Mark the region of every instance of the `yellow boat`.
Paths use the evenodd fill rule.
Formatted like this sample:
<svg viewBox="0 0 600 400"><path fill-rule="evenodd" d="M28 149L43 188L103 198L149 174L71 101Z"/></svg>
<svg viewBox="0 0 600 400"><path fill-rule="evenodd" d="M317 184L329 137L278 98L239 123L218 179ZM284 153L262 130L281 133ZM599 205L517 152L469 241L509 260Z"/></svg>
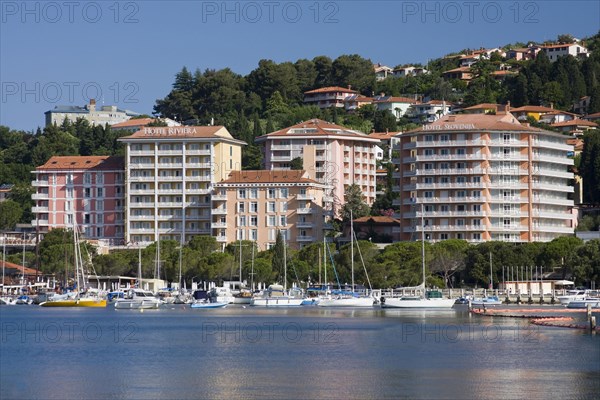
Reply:
<svg viewBox="0 0 600 400"><path fill-rule="evenodd" d="M40 303L40 306L45 307L107 307L107 300L98 298L82 298L78 299L75 299L68 299L52 301L48 301Z"/></svg>

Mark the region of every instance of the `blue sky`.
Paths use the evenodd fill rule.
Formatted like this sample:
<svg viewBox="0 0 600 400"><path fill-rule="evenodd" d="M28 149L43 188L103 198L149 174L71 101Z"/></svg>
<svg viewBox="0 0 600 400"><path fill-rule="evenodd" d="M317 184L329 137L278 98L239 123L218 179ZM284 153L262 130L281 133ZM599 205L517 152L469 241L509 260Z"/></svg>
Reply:
<svg viewBox="0 0 600 400"><path fill-rule="evenodd" d="M44 112L58 105L83 105L93 96L99 102L150 114L156 99L167 96L176 74L184 65L192 70L229 67L237 73L248 74L262 58L281 62L326 55L333 59L342 54L356 54L390 66L406 63L427 61L464 48L494 47L518 41L555 39L560 33L569 33L577 37L591 36L600 30L600 2L596 1L325 1L113 1L0 1L0 124L16 129L33 130L44 124Z"/></svg>

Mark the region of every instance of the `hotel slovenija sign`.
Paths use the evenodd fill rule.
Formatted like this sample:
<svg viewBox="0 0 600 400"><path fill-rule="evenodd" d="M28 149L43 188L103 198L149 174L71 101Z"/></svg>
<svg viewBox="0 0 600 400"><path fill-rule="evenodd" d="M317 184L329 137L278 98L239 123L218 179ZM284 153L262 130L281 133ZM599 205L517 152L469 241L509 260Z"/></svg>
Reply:
<svg viewBox="0 0 600 400"><path fill-rule="evenodd" d="M429 125L423 125L422 128L423 131L435 131L456 130L472 130L476 129L475 125L473 124L455 124L445 123L447 124Z"/></svg>

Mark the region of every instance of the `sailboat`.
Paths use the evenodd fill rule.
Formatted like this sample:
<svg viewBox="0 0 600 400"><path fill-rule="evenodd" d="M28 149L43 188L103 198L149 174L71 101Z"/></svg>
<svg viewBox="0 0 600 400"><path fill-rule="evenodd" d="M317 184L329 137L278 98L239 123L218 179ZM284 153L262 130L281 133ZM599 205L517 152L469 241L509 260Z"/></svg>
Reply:
<svg viewBox="0 0 600 400"><path fill-rule="evenodd" d="M75 273L76 277L75 282L75 291L60 295L55 294L47 301L40 303L40 306L45 307L106 307L108 301L99 297L90 295L91 292L85 293L80 290L85 287L86 281L82 255L81 252L79 236L76 224L76 216L73 214L73 232L74 254Z"/></svg>
<svg viewBox="0 0 600 400"><path fill-rule="evenodd" d="M386 297L381 297L381 308L408 308L431 309L441 309L452 308L455 302L455 299L443 298L441 292L437 291L426 291L425 258L425 251L423 211L423 204L421 204L421 224L422 228L421 232L422 256L422 284L417 288L422 288L425 294L420 296Z"/></svg>
<svg viewBox="0 0 600 400"><path fill-rule="evenodd" d="M250 304L251 306L274 307L282 307L301 306L304 299L301 289L297 288L292 288L288 293L287 286L287 260L286 245L284 241L284 285L274 284L270 285L261 295L252 297Z"/></svg>
<svg viewBox="0 0 600 400"><path fill-rule="evenodd" d="M240 287L238 293L233 294L233 304L250 304L252 299L252 291L242 286L244 285L242 279L242 247L246 245L242 245L241 238L238 244L239 246L239 271ZM252 264L254 261L254 243L252 243Z"/></svg>
<svg viewBox="0 0 600 400"><path fill-rule="evenodd" d="M348 294L344 293L336 296L320 300L317 305L321 307L372 307L376 301L373 297L367 296L360 296L355 292L354 271L354 242L355 234L353 228L353 221L352 212L351 210L350 215L351 228L350 226L351 244L351 262L352 292Z"/></svg>

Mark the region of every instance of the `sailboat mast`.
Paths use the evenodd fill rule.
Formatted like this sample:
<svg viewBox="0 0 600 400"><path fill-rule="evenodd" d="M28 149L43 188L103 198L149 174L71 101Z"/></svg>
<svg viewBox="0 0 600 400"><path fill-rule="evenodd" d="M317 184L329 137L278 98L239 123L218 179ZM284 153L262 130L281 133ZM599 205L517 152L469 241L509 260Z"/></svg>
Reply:
<svg viewBox="0 0 600 400"><path fill-rule="evenodd" d="M490 260L490 289L493 289L493 282L492 265L492 255L491 250L489 254Z"/></svg>
<svg viewBox="0 0 600 400"><path fill-rule="evenodd" d="M351 280L352 286L352 291L354 294L354 289L355 285L354 280L354 252L353 245L354 241L353 228L353 214L351 209L350 211L350 225L351 245L351 276L352 282Z"/></svg>
<svg viewBox="0 0 600 400"><path fill-rule="evenodd" d="M4 291L5 279L5 269L6 249L6 238L7 240L6 234L4 234L3 241L3 254L2 263L3 261L2 270L2 295Z"/></svg>
<svg viewBox="0 0 600 400"><path fill-rule="evenodd" d="M142 289L142 269L141 262L142 264L141 258L142 260L141 253L141 245L140 247L138 242L138 245L138 288L141 289Z"/></svg>
<svg viewBox="0 0 600 400"><path fill-rule="evenodd" d="M241 238L239 241L239 276L240 284L241 286L242 278L242 247Z"/></svg>
<svg viewBox="0 0 600 400"><path fill-rule="evenodd" d="M287 260L286 251L286 240L284 237L284 247L283 251L284 255L284 292L287 291Z"/></svg>
<svg viewBox="0 0 600 400"><path fill-rule="evenodd" d="M422 249L422 271L423 283L424 291L426 286L425 265L425 241L424 230L425 226L424 221L424 210L423 203L421 203L421 223L422 231L421 235Z"/></svg>
<svg viewBox="0 0 600 400"><path fill-rule="evenodd" d="M251 283L250 287L253 292L254 290L253 280L254 274L254 262L255 244L256 243L255 241L252 245L252 251L251 270Z"/></svg>
<svg viewBox="0 0 600 400"><path fill-rule="evenodd" d="M327 257L326 259L327 253L326 242L326 238L324 235L323 242L324 247L323 256L323 260L324 276L324 280L326 287L326 291L328 286L327 275Z"/></svg>
<svg viewBox="0 0 600 400"><path fill-rule="evenodd" d="M23 232L23 238L22 257L22 282L25 283L25 232Z"/></svg>

